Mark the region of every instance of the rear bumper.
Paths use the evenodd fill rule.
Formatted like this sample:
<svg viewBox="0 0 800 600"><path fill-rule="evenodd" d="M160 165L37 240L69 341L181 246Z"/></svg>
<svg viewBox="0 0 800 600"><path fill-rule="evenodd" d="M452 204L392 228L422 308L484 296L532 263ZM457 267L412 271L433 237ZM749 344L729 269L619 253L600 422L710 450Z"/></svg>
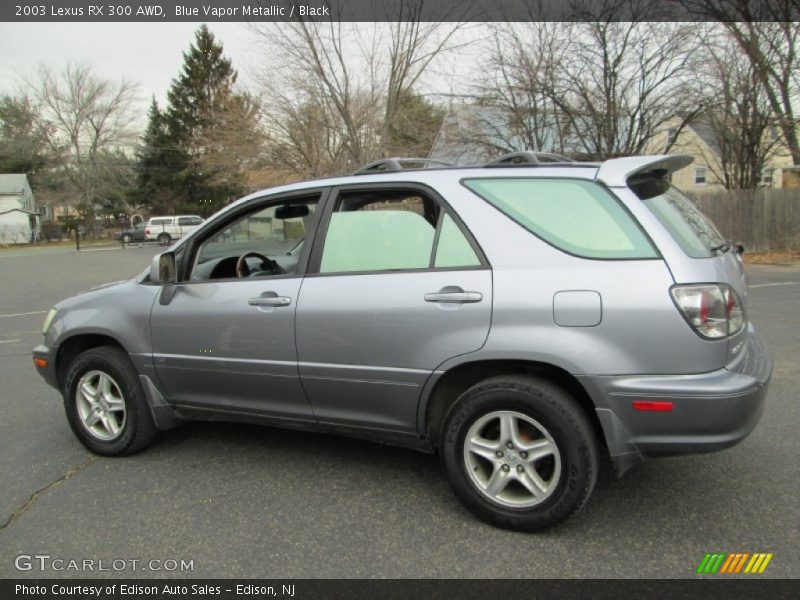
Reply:
<svg viewBox="0 0 800 600"><path fill-rule="evenodd" d="M753 430L763 413L768 385L772 370L772 360L754 329L749 324L745 346L736 359L721 370L702 374L663 376L618 376L586 377L581 379L592 397L615 466L620 474L632 465L648 457L718 451L739 443ZM669 412L643 412L632 407L635 400L673 403Z"/></svg>

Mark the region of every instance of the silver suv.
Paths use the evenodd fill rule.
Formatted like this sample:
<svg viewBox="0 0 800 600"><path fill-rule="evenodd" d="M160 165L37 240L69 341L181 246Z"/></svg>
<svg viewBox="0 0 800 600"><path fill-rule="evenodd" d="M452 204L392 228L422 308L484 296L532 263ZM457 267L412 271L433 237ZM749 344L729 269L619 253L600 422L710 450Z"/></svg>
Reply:
<svg viewBox="0 0 800 600"><path fill-rule="evenodd" d="M343 434L440 454L444 472L460 500L481 519L502 527L531 531L562 523L587 501L597 478L599 454L606 453L619 474L647 457L720 450L742 441L761 416L773 363L746 316L746 279L739 253L669 181L669 173L692 162L687 156L628 157L597 163L576 163L557 157L523 152L477 167L412 168L402 159L379 161L350 176L291 184L247 196L218 213L132 280L106 286L56 304L44 323L44 343L33 350L34 364L45 380L63 393L67 418L76 436L89 450L102 455L127 455L149 446L158 432L190 419L242 421Z"/></svg>

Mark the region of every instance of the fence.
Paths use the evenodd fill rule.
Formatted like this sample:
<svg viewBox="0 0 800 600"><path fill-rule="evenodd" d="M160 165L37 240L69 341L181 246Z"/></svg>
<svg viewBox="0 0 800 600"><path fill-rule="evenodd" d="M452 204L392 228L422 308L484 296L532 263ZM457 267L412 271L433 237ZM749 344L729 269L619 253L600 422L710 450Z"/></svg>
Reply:
<svg viewBox="0 0 800 600"><path fill-rule="evenodd" d="M709 217L726 238L743 245L748 252L761 252L791 250L800 250L800 189L725 190L712 190L688 193L703 213Z"/></svg>

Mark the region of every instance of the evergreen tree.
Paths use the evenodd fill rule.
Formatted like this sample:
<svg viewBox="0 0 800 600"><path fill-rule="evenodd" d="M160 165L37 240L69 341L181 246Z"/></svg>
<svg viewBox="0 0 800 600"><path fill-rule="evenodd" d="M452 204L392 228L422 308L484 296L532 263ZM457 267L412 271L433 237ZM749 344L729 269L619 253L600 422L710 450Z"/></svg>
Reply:
<svg viewBox="0 0 800 600"><path fill-rule="evenodd" d="M148 125L142 137L140 146L136 153L136 162L134 168L136 186L131 192L128 202L133 206L149 206L156 214L170 214L178 210L178 204L181 200L180 187L182 180L181 174L187 162L186 154L173 141L168 131L165 117L154 97L148 113Z"/></svg>
<svg viewBox="0 0 800 600"><path fill-rule="evenodd" d="M173 189L177 203L185 210L191 210L208 214L222 207L228 199L242 191L241 174L236 181L231 182L231 173L224 174L224 183L219 181L219 173L204 163L204 158L208 153L207 140L216 138L214 131L225 125L223 115L229 111L232 102L238 102L238 96L233 88L237 78L237 72L233 69L230 59L223 57L223 45L217 41L204 23L195 34L195 42L184 56L184 64L180 76L172 82L168 95L168 107L163 115L167 136L171 144L178 150L173 157L176 161L170 165L177 168L177 160L182 162L176 181L177 185Z"/></svg>

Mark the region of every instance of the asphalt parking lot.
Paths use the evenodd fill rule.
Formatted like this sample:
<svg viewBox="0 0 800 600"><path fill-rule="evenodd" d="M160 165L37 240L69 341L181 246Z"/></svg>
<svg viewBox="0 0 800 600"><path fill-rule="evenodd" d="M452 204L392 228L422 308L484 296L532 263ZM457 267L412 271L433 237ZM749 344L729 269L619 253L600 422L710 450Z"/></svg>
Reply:
<svg viewBox="0 0 800 600"><path fill-rule="evenodd" d="M765 415L754 433L736 448L710 455L663 459L635 467L620 481L604 474L584 511L561 527L539 535L513 533L484 526L463 509L448 488L434 456L344 438L230 424L187 424L162 436L155 448L124 460L93 457L75 440L64 418L60 396L34 372L29 351L39 342L43 314L59 299L101 283L130 277L145 268L159 247L74 252L69 249L0 252L0 577L93 576L92 572L17 571L15 556L41 554L68 559L193 560L193 572L133 571L94 573L99 576L286 577L400 577L505 578L571 577L691 577L707 552L769 552L775 555L763 577L800 577L800 434L800 310L800 268L750 266L750 312L776 362Z"/></svg>

